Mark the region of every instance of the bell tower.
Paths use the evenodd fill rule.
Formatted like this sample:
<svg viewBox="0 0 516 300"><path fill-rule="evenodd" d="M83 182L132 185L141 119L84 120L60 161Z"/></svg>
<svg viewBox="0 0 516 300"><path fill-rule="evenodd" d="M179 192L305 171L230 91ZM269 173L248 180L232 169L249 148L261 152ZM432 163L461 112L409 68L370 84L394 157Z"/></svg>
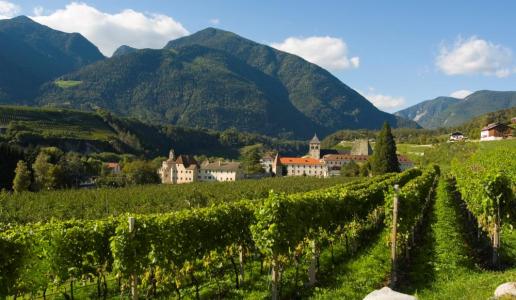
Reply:
<svg viewBox="0 0 516 300"><path fill-rule="evenodd" d="M310 157L317 159L320 159L320 148L321 144L316 134L314 136L309 143L309 153Z"/></svg>

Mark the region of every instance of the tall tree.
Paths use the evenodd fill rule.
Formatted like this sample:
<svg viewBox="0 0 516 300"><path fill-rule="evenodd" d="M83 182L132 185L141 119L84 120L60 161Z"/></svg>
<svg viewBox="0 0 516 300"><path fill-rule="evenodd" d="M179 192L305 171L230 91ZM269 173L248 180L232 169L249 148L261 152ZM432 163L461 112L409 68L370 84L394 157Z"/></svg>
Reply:
<svg viewBox="0 0 516 300"><path fill-rule="evenodd" d="M399 162L396 153L396 144L389 125L387 122L385 122L382 129L379 134L377 138L373 154L370 160L372 173L375 175L383 174L391 172L400 172Z"/></svg>
<svg viewBox="0 0 516 300"><path fill-rule="evenodd" d="M352 177L358 176L360 173L360 166L353 160L350 161L350 162L342 166L340 172L341 176Z"/></svg>
<svg viewBox="0 0 516 300"><path fill-rule="evenodd" d="M153 167L153 164L146 161L140 160L136 160L131 162L125 163L123 168L123 172L128 178L131 183L136 184L146 184L159 183L160 179L156 171L156 168Z"/></svg>
<svg viewBox="0 0 516 300"><path fill-rule="evenodd" d="M263 144L256 144L249 146L243 147L241 150L241 157L243 169L246 174L250 174L263 173L264 171L260 162L261 157L263 152Z"/></svg>
<svg viewBox="0 0 516 300"><path fill-rule="evenodd" d="M30 172L25 161L21 160L17 162L17 166L15 172L15 177L13 181L13 189L15 192L19 192L28 191L31 184L31 177Z"/></svg>
<svg viewBox="0 0 516 300"><path fill-rule="evenodd" d="M54 189L58 187L60 183L62 176L62 171L61 167L50 162L51 160L50 155L43 151L38 154L38 155L33 165L35 186L36 190L45 190Z"/></svg>
<svg viewBox="0 0 516 300"><path fill-rule="evenodd" d="M18 161L24 159L24 153L21 148L4 143L0 143L0 190L4 189L11 190L11 185L15 176L15 171Z"/></svg>
<svg viewBox="0 0 516 300"><path fill-rule="evenodd" d="M370 176L371 170L371 165L369 161L367 161L367 162L361 165L359 169L359 176L363 177L367 177Z"/></svg>

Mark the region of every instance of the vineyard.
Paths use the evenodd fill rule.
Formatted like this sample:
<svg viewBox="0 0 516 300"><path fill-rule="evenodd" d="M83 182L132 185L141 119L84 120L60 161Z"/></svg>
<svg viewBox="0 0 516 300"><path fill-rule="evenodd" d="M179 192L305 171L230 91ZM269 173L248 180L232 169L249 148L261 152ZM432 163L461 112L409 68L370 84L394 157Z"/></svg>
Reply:
<svg viewBox="0 0 516 300"><path fill-rule="evenodd" d="M0 235L0 294L10 297L62 299L109 298L117 297L208 299L218 298L277 299L307 298L324 299L361 299L372 291L386 285L421 299L488 299L498 285L516 279L516 217L514 149L504 144L494 144L480 148L470 157L453 160L450 173L442 173L436 165L354 181L339 179L282 178L226 184L200 184L196 186L159 187L155 186L81 192L67 191L37 194L3 195L2 203L10 203L2 212L3 223ZM110 210L103 211L102 199L110 199ZM140 207L137 202L125 201L129 198L140 199ZM80 208L72 210L73 203Z"/></svg>
<svg viewBox="0 0 516 300"><path fill-rule="evenodd" d="M33 134L37 134L48 137L96 140L106 140L111 137L115 137L116 133L108 126L103 121L97 114L70 110L43 109L15 106L0 106L0 126L8 126L10 123L15 132L29 132Z"/></svg>
<svg viewBox="0 0 516 300"><path fill-rule="evenodd" d="M184 185L140 185L121 188L102 188L87 190L66 190L46 191L35 193L22 193L14 194L0 193L0 202L3 206L0 210L0 223L15 223L19 224L39 222L54 219L64 220L73 219L99 219L128 212L142 214L171 212L170 211L208 206L236 201L245 199L250 200L265 198L271 189L275 191L289 194L323 188L349 182L352 178L340 177L322 179L311 177L284 177L280 178L269 178L258 180L245 180L233 182L200 182Z"/></svg>

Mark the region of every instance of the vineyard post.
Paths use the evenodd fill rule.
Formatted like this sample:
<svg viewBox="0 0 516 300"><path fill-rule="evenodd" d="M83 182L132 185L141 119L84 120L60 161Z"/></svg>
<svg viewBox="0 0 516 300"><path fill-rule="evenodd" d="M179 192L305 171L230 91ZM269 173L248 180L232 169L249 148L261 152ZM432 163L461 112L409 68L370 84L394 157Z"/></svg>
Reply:
<svg viewBox="0 0 516 300"><path fill-rule="evenodd" d="M241 245L239 245L239 260L240 272L241 278L240 283L243 284L244 278L244 247Z"/></svg>
<svg viewBox="0 0 516 300"><path fill-rule="evenodd" d="M495 215L494 230L493 235L493 239L492 243L493 251L492 263L495 268L496 268L498 267L499 259L500 235L500 199L497 199L497 209Z"/></svg>
<svg viewBox="0 0 516 300"><path fill-rule="evenodd" d="M272 275L271 273L272 281L272 290L271 292L272 300L278 300L279 298L279 264L278 259L276 255L274 255L272 261L272 271L271 269Z"/></svg>
<svg viewBox="0 0 516 300"><path fill-rule="evenodd" d="M391 260L392 264L391 269L391 287L395 287L394 286L397 280L397 257L396 253L397 243L397 232L398 210L399 198L398 194L399 190L399 185L395 183L394 188L393 211L392 223L391 242Z"/></svg>
<svg viewBox="0 0 516 300"><path fill-rule="evenodd" d="M133 300L137 300L138 298L137 278L136 270L135 272L133 269L133 273L131 275L131 290L132 298ZM134 239L135 227L135 218L133 217L129 217L128 220L129 229L130 237Z"/></svg>
<svg viewBox="0 0 516 300"><path fill-rule="evenodd" d="M311 245L312 257L308 272L309 281L308 286L314 286L316 283L317 262L317 256L318 256L315 239L310 242Z"/></svg>

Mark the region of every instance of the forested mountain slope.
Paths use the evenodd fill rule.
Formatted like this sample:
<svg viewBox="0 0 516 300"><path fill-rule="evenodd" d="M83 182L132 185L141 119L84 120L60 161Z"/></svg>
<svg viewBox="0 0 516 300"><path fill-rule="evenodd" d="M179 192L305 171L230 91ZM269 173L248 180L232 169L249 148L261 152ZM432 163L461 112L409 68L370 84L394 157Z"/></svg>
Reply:
<svg viewBox="0 0 516 300"><path fill-rule="evenodd" d="M37 94L39 86L45 82L89 64L105 58L96 47L81 35L77 33L66 33L54 30L35 22L27 17L21 16L12 19L0 20L0 103L20 103L30 104L33 97Z"/></svg>

